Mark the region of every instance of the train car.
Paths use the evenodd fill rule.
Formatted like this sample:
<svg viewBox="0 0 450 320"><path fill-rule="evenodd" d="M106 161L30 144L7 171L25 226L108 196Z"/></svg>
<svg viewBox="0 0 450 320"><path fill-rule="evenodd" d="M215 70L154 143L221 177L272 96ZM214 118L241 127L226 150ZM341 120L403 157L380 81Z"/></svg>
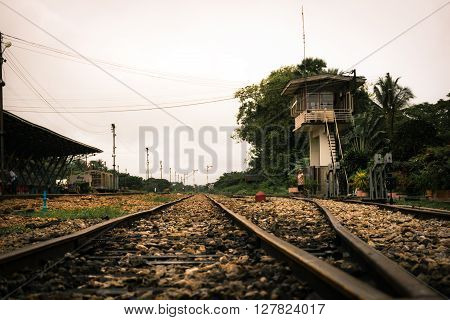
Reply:
<svg viewBox="0 0 450 320"><path fill-rule="evenodd" d="M92 190L98 192L116 192L119 188L118 177L116 174L115 178L113 173L97 170L89 170L82 173L70 176L68 181L69 185L87 185Z"/></svg>

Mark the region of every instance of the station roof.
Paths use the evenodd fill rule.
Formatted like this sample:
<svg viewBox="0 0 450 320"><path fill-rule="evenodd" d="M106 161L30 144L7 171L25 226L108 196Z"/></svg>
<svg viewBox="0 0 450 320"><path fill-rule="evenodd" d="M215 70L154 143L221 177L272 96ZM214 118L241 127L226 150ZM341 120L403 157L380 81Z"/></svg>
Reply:
<svg viewBox="0 0 450 320"><path fill-rule="evenodd" d="M5 155L14 155L20 158L43 158L51 156L59 156L78 155L96 153L101 153L102 150L76 141L38 125L28 121L4 110L3 112L4 122L4 133Z"/></svg>
<svg viewBox="0 0 450 320"><path fill-rule="evenodd" d="M310 90L314 91L323 90L321 91L329 90L333 90L335 91L348 86L354 78L353 76L349 76L326 74L317 75L291 80L282 91L282 95L286 95L287 96L296 94L299 90L306 87ZM356 86L358 87L364 83L366 79L363 77L356 77Z"/></svg>

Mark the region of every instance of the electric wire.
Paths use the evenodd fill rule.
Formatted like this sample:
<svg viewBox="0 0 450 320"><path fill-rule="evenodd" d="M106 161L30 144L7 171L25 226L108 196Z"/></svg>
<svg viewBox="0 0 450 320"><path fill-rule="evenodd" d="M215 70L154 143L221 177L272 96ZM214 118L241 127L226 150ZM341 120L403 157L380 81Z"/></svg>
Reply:
<svg viewBox="0 0 450 320"><path fill-rule="evenodd" d="M237 89L237 86L225 86L224 83L233 83L242 85L242 82L238 81L230 81L224 80L195 77L183 75L172 75L135 67L121 64L100 59L90 58L91 60L123 71L159 79L183 82L194 85L201 85L217 87L222 87L232 89ZM78 60L81 58L72 53L47 46L5 34L8 39L13 42L17 41L22 44L28 45L35 48L48 51L62 55L63 56L59 56L36 50L19 46L15 44L14 47L33 52L67 60L88 65L91 64Z"/></svg>
<svg viewBox="0 0 450 320"><path fill-rule="evenodd" d="M9 63L12 65L7 64L11 69L26 86L39 97L55 112L51 113L56 113L60 115L63 119L78 129L89 133L98 134L104 134L105 131L102 132L90 130L83 128L72 122L72 121L62 114L62 112L57 110L41 93L33 84L27 76L22 70L23 69L29 76L41 89L45 90L32 76L23 66L18 60L14 58L10 52L4 54L8 57ZM22 68L19 68L17 64L20 64ZM18 112L17 110L13 112Z"/></svg>
<svg viewBox="0 0 450 320"><path fill-rule="evenodd" d="M162 109L155 103L140 92L134 88L105 69L95 62L91 60L69 45L27 17L4 2L0 0L0 4L6 7L25 20L64 46L72 51L85 60L89 62L101 71L137 95L148 102L161 110L166 114L181 124L186 125L184 126L190 127L177 117L173 115L169 112L164 109Z"/></svg>

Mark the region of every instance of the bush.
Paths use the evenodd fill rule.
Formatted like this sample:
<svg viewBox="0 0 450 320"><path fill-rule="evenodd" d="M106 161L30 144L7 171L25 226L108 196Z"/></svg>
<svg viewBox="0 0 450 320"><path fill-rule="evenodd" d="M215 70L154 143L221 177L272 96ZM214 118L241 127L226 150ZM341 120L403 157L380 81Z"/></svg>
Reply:
<svg viewBox="0 0 450 320"><path fill-rule="evenodd" d="M358 190L367 191L369 187L369 178L368 174L366 170L361 170L361 169L357 171L352 177L354 187L358 189Z"/></svg>

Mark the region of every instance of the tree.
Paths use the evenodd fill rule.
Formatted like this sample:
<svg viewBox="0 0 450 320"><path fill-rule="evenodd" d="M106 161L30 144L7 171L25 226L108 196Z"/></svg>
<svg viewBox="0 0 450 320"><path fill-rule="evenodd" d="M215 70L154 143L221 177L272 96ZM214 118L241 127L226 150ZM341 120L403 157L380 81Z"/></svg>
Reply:
<svg viewBox="0 0 450 320"><path fill-rule="evenodd" d="M395 154L395 159L399 161L405 161L419 154L422 150L428 146L433 146L437 144L437 133L435 127L429 122L421 120L411 119L399 124L394 136L394 140L398 142L394 144L392 149Z"/></svg>
<svg viewBox="0 0 450 320"><path fill-rule="evenodd" d="M289 110L290 97L282 96L281 92L289 81L299 77L325 73L327 65L324 60L316 58L305 58L300 65L283 67L270 73L268 77L264 79L257 85L248 86L237 91L234 96L239 99L241 105L237 117L239 127L236 131L234 137L246 141L252 146L249 165L252 173L263 173L267 176L277 177L285 179L288 174L295 166L298 161L305 156L306 136L293 134L294 123ZM329 69L332 73L337 73L338 69Z"/></svg>
<svg viewBox="0 0 450 320"><path fill-rule="evenodd" d="M248 86L237 91L235 95L239 100L241 104L237 117L239 127L236 131L234 137L248 142L252 145L250 165L252 173L263 172L267 175L276 176L286 176L289 169L290 164L295 163L295 157L299 155L300 148L297 144L301 144L292 132L294 124L290 115L289 104L291 98L280 95L283 89L289 81L295 78L296 67L283 67L273 72L266 78L261 81L259 85L254 85Z"/></svg>
<svg viewBox="0 0 450 320"><path fill-rule="evenodd" d="M428 148L423 152L409 161L411 166L410 179L414 185L419 187L423 190L430 189L434 191L439 190L450 189L450 179L447 178L450 176L450 145L445 146Z"/></svg>
<svg viewBox="0 0 450 320"><path fill-rule="evenodd" d="M403 87L398 84L399 78L393 79L388 72L384 78L379 78L374 87L374 101L383 113L385 121L385 125L390 144L392 145L396 118L402 110L408 106L408 103L414 96L411 90L407 87Z"/></svg>
<svg viewBox="0 0 450 320"><path fill-rule="evenodd" d="M105 162L100 159L96 160L91 160L89 163L89 169L94 170L107 171L108 169Z"/></svg>
<svg viewBox="0 0 450 320"><path fill-rule="evenodd" d="M450 142L450 99L448 99L450 96L450 92L447 96L447 99L440 99L437 103L433 104L427 103L423 103L412 106L405 110L405 116L410 119L419 120L432 124L436 131L436 137L439 139L436 142L445 144Z"/></svg>
<svg viewBox="0 0 450 320"><path fill-rule="evenodd" d="M327 65L325 61L319 58L307 58L303 59L301 64L297 66L296 75L299 76L309 76L324 73L325 69ZM331 73L335 74L339 71L336 69L330 69Z"/></svg>
<svg viewBox="0 0 450 320"><path fill-rule="evenodd" d="M370 160L374 154L382 149L386 143L385 132L383 126L383 117L378 111L373 109L360 114L357 114L354 118L354 122L352 127L343 137L344 151L343 164L347 172L350 176L360 169L366 169Z"/></svg>

